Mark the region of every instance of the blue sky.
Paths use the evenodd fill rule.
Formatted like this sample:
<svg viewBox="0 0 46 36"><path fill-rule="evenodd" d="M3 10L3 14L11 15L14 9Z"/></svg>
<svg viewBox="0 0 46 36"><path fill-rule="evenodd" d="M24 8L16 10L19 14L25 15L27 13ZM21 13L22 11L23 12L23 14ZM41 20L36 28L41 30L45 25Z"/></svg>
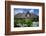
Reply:
<svg viewBox="0 0 46 36"><path fill-rule="evenodd" d="M14 8L14 15L15 15L19 13L27 13L28 10L30 13L35 13L33 14L39 15L39 9L32 9L20 8Z"/></svg>

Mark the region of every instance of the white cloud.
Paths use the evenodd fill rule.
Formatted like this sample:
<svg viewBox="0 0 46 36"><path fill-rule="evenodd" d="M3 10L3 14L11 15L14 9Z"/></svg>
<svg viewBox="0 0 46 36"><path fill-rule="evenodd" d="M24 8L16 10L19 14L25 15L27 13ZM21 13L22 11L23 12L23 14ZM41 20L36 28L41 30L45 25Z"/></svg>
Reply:
<svg viewBox="0 0 46 36"><path fill-rule="evenodd" d="M15 15L19 13L23 13L23 11L21 10L15 10L14 13Z"/></svg>
<svg viewBox="0 0 46 36"><path fill-rule="evenodd" d="M34 13L34 10L33 9L28 12L33 13Z"/></svg>

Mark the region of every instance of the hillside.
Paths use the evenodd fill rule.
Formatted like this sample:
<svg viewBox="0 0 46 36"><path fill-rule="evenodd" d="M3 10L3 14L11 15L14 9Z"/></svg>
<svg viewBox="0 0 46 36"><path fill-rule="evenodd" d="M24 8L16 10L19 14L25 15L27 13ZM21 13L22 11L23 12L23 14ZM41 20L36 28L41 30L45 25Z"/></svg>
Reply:
<svg viewBox="0 0 46 36"><path fill-rule="evenodd" d="M39 16L35 14L31 13L26 14L28 13L19 13L15 15L15 18L31 18L29 19L34 18L38 18ZM29 16L28 17L28 15L29 15Z"/></svg>

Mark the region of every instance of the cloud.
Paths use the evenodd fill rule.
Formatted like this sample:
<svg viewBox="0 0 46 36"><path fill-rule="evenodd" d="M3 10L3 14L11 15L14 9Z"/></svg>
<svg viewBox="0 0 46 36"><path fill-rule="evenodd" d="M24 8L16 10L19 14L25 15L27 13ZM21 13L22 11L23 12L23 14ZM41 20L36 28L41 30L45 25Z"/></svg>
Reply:
<svg viewBox="0 0 46 36"><path fill-rule="evenodd" d="M33 13L34 13L34 10L33 9L28 12Z"/></svg>
<svg viewBox="0 0 46 36"><path fill-rule="evenodd" d="M15 10L14 13L15 15L19 13L23 13L23 10Z"/></svg>

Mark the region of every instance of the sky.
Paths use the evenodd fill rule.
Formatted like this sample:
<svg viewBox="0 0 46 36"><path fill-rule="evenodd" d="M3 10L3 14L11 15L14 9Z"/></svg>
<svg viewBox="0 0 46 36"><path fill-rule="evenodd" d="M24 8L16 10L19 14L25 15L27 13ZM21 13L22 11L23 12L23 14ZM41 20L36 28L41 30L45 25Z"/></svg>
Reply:
<svg viewBox="0 0 46 36"><path fill-rule="evenodd" d="M35 13L33 14L39 15L39 9L32 9L20 8L14 8L14 15L15 15L19 13L27 13L28 10L30 13Z"/></svg>

